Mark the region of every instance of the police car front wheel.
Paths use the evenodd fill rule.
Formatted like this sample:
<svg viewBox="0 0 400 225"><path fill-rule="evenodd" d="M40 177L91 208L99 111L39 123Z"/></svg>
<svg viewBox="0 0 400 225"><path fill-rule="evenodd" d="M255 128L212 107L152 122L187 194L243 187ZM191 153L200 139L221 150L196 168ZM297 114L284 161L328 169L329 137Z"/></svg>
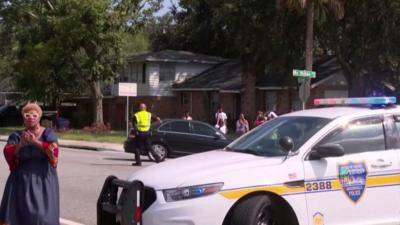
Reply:
<svg viewBox="0 0 400 225"><path fill-rule="evenodd" d="M230 225L278 225L277 217L274 211L272 206L271 201L268 196L254 196L244 200L235 207L231 218Z"/></svg>

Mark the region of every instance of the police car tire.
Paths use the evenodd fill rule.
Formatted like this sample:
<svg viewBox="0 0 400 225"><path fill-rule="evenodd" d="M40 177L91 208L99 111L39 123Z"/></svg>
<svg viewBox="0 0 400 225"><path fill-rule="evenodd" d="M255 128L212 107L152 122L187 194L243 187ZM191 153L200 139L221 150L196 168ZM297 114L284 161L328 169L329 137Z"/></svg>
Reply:
<svg viewBox="0 0 400 225"><path fill-rule="evenodd" d="M274 225L277 224L276 218L273 214L271 201L268 196L264 196L256 195L258 196L253 196L244 200L237 205L234 209L231 218L230 225L258 225L258 218L261 213L265 216L274 218L276 223L270 223ZM267 225L270 225L268 222Z"/></svg>

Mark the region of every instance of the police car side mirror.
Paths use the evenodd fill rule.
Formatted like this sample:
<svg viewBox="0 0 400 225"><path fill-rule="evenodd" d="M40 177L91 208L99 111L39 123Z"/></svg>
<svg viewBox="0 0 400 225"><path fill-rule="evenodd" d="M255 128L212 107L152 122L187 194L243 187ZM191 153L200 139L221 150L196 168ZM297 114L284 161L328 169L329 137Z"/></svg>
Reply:
<svg viewBox="0 0 400 225"><path fill-rule="evenodd" d="M339 144L326 144L322 145L319 145L312 149L309 155L309 159L312 160L317 160L322 158L331 157L339 157L344 155L345 154L343 146Z"/></svg>
<svg viewBox="0 0 400 225"><path fill-rule="evenodd" d="M282 137L279 141L280 146L284 149L289 152L293 150L294 146L294 144L293 139L288 136L283 136L285 137Z"/></svg>

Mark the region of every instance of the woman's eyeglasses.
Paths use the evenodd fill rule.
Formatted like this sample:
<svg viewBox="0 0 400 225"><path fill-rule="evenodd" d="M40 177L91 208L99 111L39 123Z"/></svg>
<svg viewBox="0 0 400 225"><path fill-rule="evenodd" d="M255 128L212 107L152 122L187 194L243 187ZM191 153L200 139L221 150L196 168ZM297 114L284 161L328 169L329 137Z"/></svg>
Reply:
<svg viewBox="0 0 400 225"><path fill-rule="evenodd" d="M35 119L39 117L40 116L36 113L24 113L23 115L25 119L30 119L31 118Z"/></svg>

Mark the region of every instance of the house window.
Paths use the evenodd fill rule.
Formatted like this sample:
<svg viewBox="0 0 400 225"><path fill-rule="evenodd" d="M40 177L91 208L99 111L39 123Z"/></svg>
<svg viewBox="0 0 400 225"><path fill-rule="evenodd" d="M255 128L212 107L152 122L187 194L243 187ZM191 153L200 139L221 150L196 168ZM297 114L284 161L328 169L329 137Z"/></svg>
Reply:
<svg viewBox="0 0 400 225"><path fill-rule="evenodd" d="M277 109L277 92L267 92L265 93L266 109L269 111L273 110L276 111Z"/></svg>
<svg viewBox="0 0 400 225"><path fill-rule="evenodd" d="M189 92L182 92L181 97L181 105L185 106L190 105L191 101L191 93Z"/></svg>
<svg viewBox="0 0 400 225"><path fill-rule="evenodd" d="M127 82L128 80L129 70L129 66L127 65L124 67L120 69L118 73L119 73L119 77L118 80L115 80L116 83L121 82Z"/></svg>
<svg viewBox="0 0 400 225"><path fill-rule="evenodd" d="M171 63L161 63L159 69L160 67L159 74L159 81L174 81L175 79L175 64Z"/></svg>
<svg viewBox="0 0 400 225"><path fill-rule="evenodd" d="M145 84L146 82L146 65L144 62L142 65L142 83Z"/></svg>
<svg viewBox="0 0 400 225"><path fill-rule="evenodd" d="M141 64L135 63L129 63L129 70L130 74L129 72L130 81L133 82L138 82L141 74Z"/></svg>

